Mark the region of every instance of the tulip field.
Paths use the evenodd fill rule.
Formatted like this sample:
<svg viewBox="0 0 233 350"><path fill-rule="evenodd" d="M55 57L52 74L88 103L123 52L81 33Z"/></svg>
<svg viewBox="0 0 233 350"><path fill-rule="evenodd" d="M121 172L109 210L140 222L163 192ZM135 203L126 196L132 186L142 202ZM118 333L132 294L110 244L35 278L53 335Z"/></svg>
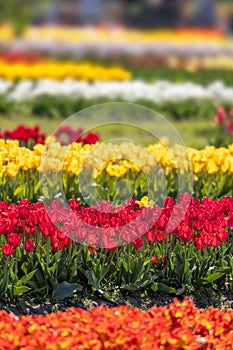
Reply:
<svg viewBox="0 0 233 350"><path fill-rule="evenodd" d="M56 45L49 45L46 28L40 30L38 42L33 40L33 28L28 29L19 43L13 36L10 27L3 25L0 37L2 43L0 55L0 333L0 350L51 350L74 349L86 350L187 349L194 350L233 349L233 303L224 304L224 299L232 300L233 282L233 101L232 63L233 47L232 39L224 38L218 31L204 30L200 41L198 31L190 30L138 32L133 30L121 31L116 36L116 48L111 47L112 34L99 28L94 39L92 31L57 29ZM172 142L173 135L152 120L146 121L140 113L132 115L138 130L131 128L125 136L122 124L89 129L88 107L111 102L135 103L163 114L167 124L174 124L185 143L180 144ZM38 304L56 305L52 313L45 311L43 315L27 311L21 306L39 299ZM88 117L80 117L78 126L73 126L68 117L86 108ZM201 307L201 295L218 295L220 309L211 298L205 308ZM145 137L138 124L152 133ZM206 130L196 128L199 122L205 122ZM74 303L83 298L82 309ZM19 312L13 313L9 306L14 305ZM184 124L192 137L185 135ZM158 137L151 132L159 129ZM96 114L95 123L101 123Z"/></svg>
<svg viewBox="0 0 233 350"><path fill-rule="evenodd" d="M34 316L32 321L32 316L23 316L17 318L4 312L0 313L2 335L0 337L2 349L81 349L181 349L232 349L232 311L221 311L211 308L206 311L194 308L192 301L184 299L183 303L176 302L172 305L161 307L154 307L146 312L124 306L108 309L104 307L94 308L89 311L85 311L81 309L70 308L67 312L59 312L44 316Z"/></svg>

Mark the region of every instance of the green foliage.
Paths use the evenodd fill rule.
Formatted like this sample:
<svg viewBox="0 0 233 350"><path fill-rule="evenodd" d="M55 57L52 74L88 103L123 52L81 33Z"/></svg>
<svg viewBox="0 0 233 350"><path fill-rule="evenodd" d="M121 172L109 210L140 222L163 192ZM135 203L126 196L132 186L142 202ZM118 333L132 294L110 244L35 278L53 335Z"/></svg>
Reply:
<svg viewBox="0 0 233 350"><path fill-rule="evenodd" d="M110 102L112 101L106 98L90 99L81 98L75 99L64 97L65 98L43 95L30 101L22 102L9 102L5 96L1 96L0 101L0 110L1 114L13 114L24 115L24 117L28 117L32 115L35 115L48 118L64 118L64 116L69 116L81 110L97 104ZM168 102L159 104L144 100L138 100L133 102L149 108L150 108L168 117L172 117L175 120L190 119L194 117L198 118L212 119L220 102L206 99L198 100L190 99L180 102ZM225 104L226 108L231 108L230 104ZM126 102L122 99L118 99L118 102Z"/></svg>
<svg viewBox="0 0 233 350"><path fill-rule="evenodd" d="M44 237L37 251L27 253L18 247L11 258L2 256L0 258L1 273L0 293L2 297L14 298L30 292L52 297L56 299L63 299L77 293L97 292L108 301L114 302L111 296L111 286L124 292L134 293L140 290L175 294L180 295L190 288L197 290L206 286L210 286L214 283L228 283L233 289L233 259L231 247L231 238L217 248L210 247L199 251L192 242L184 243L173 235L169 241L149 243L145 241L142 249L136 250L131 242L112 251L101 249L90 252L87 246L73 243L62 251L52 251L49 240ZM152 257L158 257L158 262L154 263ZM161 261L165 255L166 261Z"/></svg>
<svg viewBox="0 0 233 350"><path fill-rule="evenodd" d="M143 172L135 173L130 170L121 178L110 176L105 171L97 178L95 186L96 192L91 187L91 192L88 189L90 185L82 182L82 189L79 188L79 176L68 176L67 173L54 172L45 177L43 181L43 186L41 186L42 179L37 171L33 170L27 171L20 170L16 176L11 178L4 176L0 178L0 201L4 200L15 203L22 198L28 198L32 203L41 200L48 202L53 198L60 198L61 185L67 200L71 198L79 198L85 206L87 199L86 194L91 193L91 202L94 203L101 199L113 202L117 205L122 203L126 198L141 198L144 196L148 196L155 201L158 205L162 203L165 195L169 197L177 198L178 194L178 181L182 181L180 193L188 191L196 197L200 198L205 197L220 198L233 195L233 174L219 171L209 175L207 171L203 171L195 177L192 185L192 177L190 180L190 174L179 176L178 171L174 169L166 173L166 169L161 166L163 172L163 176L153 177L153 173L145 175ZM119 185L124 179L125 181L120 187ZM149 183L148 179L154 180ZM181 191L183 187L186 191Z"/></svg>

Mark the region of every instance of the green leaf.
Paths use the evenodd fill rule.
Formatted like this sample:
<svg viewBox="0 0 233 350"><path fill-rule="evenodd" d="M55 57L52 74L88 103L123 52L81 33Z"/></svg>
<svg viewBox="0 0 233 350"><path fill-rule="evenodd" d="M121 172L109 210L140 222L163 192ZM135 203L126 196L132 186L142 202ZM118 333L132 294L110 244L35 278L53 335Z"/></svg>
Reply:
<svg viewBox="0 0 233 350"><path fill-rule="evenodd" d="M90 271L87 271L86 275L88 279L88 284L93 287L95 288L95 290L99 289L99 282L96 276L92 270L88 270Z"/></svg>
<svg viewBox="0 0 233 350"><path fill-rule="evenodd" d="M22 277L21 279L16 282L15 286L18 287L22 286L26 284L27 284L28 281L31 280L37 270L34 270L32 271L28 274Z"/></svg>
<svg viewBox="0 0 233 350"><path fill-rule="evenodd" d="M46 187L45 189L45 185L44 187L40 187L41 191L42 194L45 199L50 199L49 193L47 189Z"/></svg>
<svg viewBox="0 0 233 350"><path fill-rule="evenodd" d="M21 266L21 270L23 271L26 276L27 273L27 264L25 261Z"/></svg>
<svg viewBox="0 0 233 350"><path fill-rule="evenodd" d="M184 285L176 291L176 295L178 296L183 294L186 288L186 285Z"/></svg>
<svg viewBox="0 0 233 350"><path fill-rule="evenodd" d="M24 184L20 186L14 191L14 196L15 196L24 191L25 190L25 186L27 185Z"/></svg>
<svg viewBox="0 0 233 350"><path fill-rule="evenodd" d="M153 282L150 287L151 290L155 292L159 291L158 290L158 282Z"/></svg>
<svg viewBox="0 0 233 350"><path fill-rule="evenodd" d="M39 190L41 185L41 181L39 180L34 187L34 193L38 193L38 189Z"/></svg>
<svg viewBox="0 0 233 350"><path fill-rule="evenodd" d="M206 284L211 283L224 276L224 273L222 272L216 272L208 276L203 279L203 284Z"/></svg>
<svg viewBox="0 0 233 350"><path fill-rule="evenodd" d="M174 271L176 274L178 278L179 282L181 282L183 278L184 274L185 270L184 272L185 266L184 257L181 253L177 252L176 257L176 262L175 266Z"/></svg>
<svg viewBox="0 0 233 350"><path fill-rule="evenodd" d="M158 291L169 294L172 293L170 294L176 293L176 290L174 288L170 287L167 285L161 282L159 282L158 285Z"/></svg>
<svg viewBox="0 0 233 350"><path fill-rule="evenodd" d="M144 274L144 277L142 277L138 280L135 282L135 286L136 285L138 289L143 288L149 285L149 283L150 285L152 281L152 277L150 275Z"/></svg>
<svg viewBox="0 0 233 350"><path fill-rule="evenodd" d="M42 288L40 287L39 287L38 283L34 280L30 280L32 281L28 281L27 285L31 288L29 289L34 289L32 290L37 292Z"/></svg>
<svg viewBox="0 0 233 350"><path fill-rule="evenodd" d="M58 282L57 278L51 275L49 275L47 276L48 280L48 281L52 290L52 295L53 295L58 286Z"/></svg>
<svg viewBox="0 0 233 350"><path fill-rule="evenodd" d="M65 298L68 297L72 296L75 291L81 291L83 287L80 284L76 283L69 283L65 281L64 281L60 283L59 284L54 294L54 298L56 299L60 299L60 300Z"/></svg>
<svg viewBox="0 0 233 350"><path fill-rule="evenodd" d="M117 305L119 304L113 299L112 298L109 294L100 289L98 289L98 293L106 300L111 302Z"/></svg>
<svg viewBox="0 0 233 350"><path fill-rule="evenodd" d="M41 269L37 269L36 274L35 272L35 276L34 276L39 288L43 287L45 283L45 279L44 272L42 275Z"/></svg>
<svg viewBox="0 0 233 350"><path fill-rule="evenodd" d="M18 286L8 285L8 289L10 293L11 296L18 296L28 292L30 289L29 287L25 286Z"/></svg>
<svg viewBox="0 0 233 350"><path fill-rule="evenodd" d="M121 287L122 290L126 290L131 292L135 292L138 288L135 284L131 283L127 283L129 284L122 284Z"/></svg>

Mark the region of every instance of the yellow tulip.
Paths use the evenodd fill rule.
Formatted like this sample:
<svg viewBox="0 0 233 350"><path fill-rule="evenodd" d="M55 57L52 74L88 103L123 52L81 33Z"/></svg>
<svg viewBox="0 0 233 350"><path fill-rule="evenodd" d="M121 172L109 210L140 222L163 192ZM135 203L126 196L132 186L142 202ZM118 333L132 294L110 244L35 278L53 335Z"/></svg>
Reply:
<svg viewBox="0 0 233 350"><path fill-rule="evenodd" d="M215 162L213 158L210 158L207 163L206 165L206 169L209 175L210 174L214 174L218 172L219 170L219 168Z"/></svg>
<svg viewBox="0 0 233 350"><path fill-rule="evenodd" d="M126 80L131 79L132 75L129 71L121 67L104 67L100 65L92 63L69 62L62 62L50 60L41 61L40 63L26 64L28 63L9 63L3 60L0 60L0 77L7 80L18 80L27 79L36 80L45 78L48 79L59 80L63 80L67 78L72 78L80 80L101 80L105 81L118 80Z"/></svg>
<svg viewBox="0 0 233 350"><path fill-rule="evenodd" d="M109 176L122 177L129 171L137 173L141 171L148 174L157 164L161 167L161 171L167 174L173 169L178 169L181 173L192 170L194 175L200 174L203 170L210 174L214 174L219 171L226 173L233 174L233 155L231 146L216 148L212 146L206 147L202 150L198 150L191 148L183 149L182 147L176 146L170 148L160 143L150 145L146 148L128 142L118 145L109 143L105 143L94 145L83 145L74 143L69 146L62 146L57 142L46 145L36 145L32 151L24 147L19 147L18 141L6 141L0 140L0 173L13 177L20 169L26 171L31 169L35 169L40 172L55 171L62 171L67 172L69 176L77 176L81 170L86 171L92 171L93 178L100 176L105 169Z"/></svg>
<svg viewBox="0 0 233 350"><path fill-rule="evenodd" d="M12 178L16 176L18 174L19 170L19 165L14 163L8 163L5 169L5 175Z"/></svg>
<svg viewBox="0 0 233 350"><path fill-rule="evenodd" d="M149 200L147 196L143 196L145 197L142 197L140 201L136 201L137 205L138 203L140 207L151 207L151 209L154 205L154 204L153 200Z"/></svg>

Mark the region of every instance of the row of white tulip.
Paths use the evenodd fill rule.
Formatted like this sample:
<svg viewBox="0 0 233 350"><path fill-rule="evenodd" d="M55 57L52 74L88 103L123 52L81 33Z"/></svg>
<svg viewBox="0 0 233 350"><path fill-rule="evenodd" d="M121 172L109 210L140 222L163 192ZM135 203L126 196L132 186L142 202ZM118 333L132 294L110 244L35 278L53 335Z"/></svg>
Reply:
<svg viewBox="0 0 233 350"><path fill-rule="evenodd" d="M126 101L146 100L154 103L161 104L168 102L179 102L191 99L210 99L219 102L233 102L233 87L225 86L223 82L219 81L215 81L207 86L198 85L191 82L179 83L173 83L166 81L157 81L153 83L147 83L139 80L119 82L102 82L98 81L92 82L76 81L71 79L67 79L59 82L52 80L43 80L35 81L25 80L15 83L4 80L0 80L0 95L5 96L7 100L20 102L30 100L43 95L56 96L60 96L72 99L84 98L88 99L105 98L113 100L122 99Z"/></svg>
<svg viewBox="0 0 233 350"><path fill-rule="evenodd" d="M122 55L135 57L145 55L160 55L164 56L179 55L187 57L200 56L216 56L223 55L233 57L233 45L215 42L196 43L178 43L151 41L142 41L138 40L134 41L114 41L114 46L112 40L102 42L97 40L79 41L72 42L68 41L57 41L42 39L44 40L22 40L18 41L12 41L4 45L6 50L11 50L26 51L30 52L34 51L38 52L39 51L56 56L71 55L75 57L84 57L87 55L93 55L101 57L107 57L113 55Z"/></svg>

